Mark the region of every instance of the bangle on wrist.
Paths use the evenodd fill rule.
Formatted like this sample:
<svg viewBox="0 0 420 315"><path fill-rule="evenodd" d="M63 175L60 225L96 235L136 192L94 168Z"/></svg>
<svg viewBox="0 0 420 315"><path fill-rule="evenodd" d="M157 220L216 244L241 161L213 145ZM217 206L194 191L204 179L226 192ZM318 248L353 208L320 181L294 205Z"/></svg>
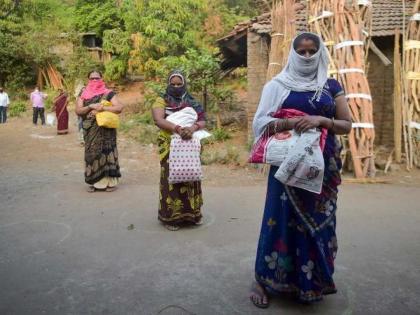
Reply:
<svg viewBox="0 0 420 315"><path fill-rule="evenodd" d="M330 126L329 130L333 130L333 129L335 125L334 118L331 118L331 128Z"/></svg>
<svg viewBox="0 0 420 315"><path fill-rule="evenodd" d="M181 126L180 125L176 125L174 128L174 131L179 134L180 134L179 128L180 130Z"/></svg>
<svg viewBox="0 0 420 315"><path fill-rule="evenodd" d="M279 130L279 124L280 120L276 120L274 126L274 133L277 133Z"/></svg>

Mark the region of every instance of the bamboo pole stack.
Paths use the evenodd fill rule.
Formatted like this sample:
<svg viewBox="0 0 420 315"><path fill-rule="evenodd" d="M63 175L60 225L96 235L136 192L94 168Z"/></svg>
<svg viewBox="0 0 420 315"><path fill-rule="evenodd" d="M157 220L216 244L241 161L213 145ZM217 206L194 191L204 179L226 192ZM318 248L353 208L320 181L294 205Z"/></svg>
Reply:
<svg viewBox="0 0 420 315"><path fill-rule="evenodd" d="M394 115L394 147L395 159L397 163L400 163L402 159L402 142L401 144L402 136L402 104L403 100L402 87L402 67L401 62L400 41L401 35L399 29L396 29L395 33L394 54L394 99L393 103Z"/></svg>
<svg viewBox="0 0 420 315"><path fill-rule="evenodd" d="M369 1L324 0L310 0L308 9L310 29L320 34L329 45L330 54L336 69L338 79L345 90L352 116L353 127L348 139L348 143L353 163L354 174L358 178L371 177L375 176L374 152L373 148L375 135L373 123L373 113L372 100L366 73L366 60L371 22L365 19L371 19L371 9Z"/></svg>
<svg viewBox="0 0 420 315"><path fill-rule="evenodd" d="M41 88L44 86L44 82L47 86L51 87L56 90L64 87L64 79L60 72L53 66L49 63L43 68L39 68L38 72L38 76L37 83Z"/></svg>
<svg viewBox="0 0 420 315"><path fill-rule="evenodd" d="M412 14L409 18L408 26L404 35L404 43L403 48L404 52L403 59L403 67L404 71L403 80L404 83L403 121L405 140L405 148L407 159L407 168L410 169L414 166L420 167L420 80L420 0L416 0Z"/></svg>
<svg viewBox="0 0 420 315"><path fill-rule="evenodd" d="M273 1L271 15L272 27L271 40L271 44L269 56L269 63L267 71L267 81L269 81L282 70L287 61L288 55L290 48L291 42L296 33L295 19L296 15L296 10L301 9L301 4L295 4L295 0L277 0Z"/></svg>

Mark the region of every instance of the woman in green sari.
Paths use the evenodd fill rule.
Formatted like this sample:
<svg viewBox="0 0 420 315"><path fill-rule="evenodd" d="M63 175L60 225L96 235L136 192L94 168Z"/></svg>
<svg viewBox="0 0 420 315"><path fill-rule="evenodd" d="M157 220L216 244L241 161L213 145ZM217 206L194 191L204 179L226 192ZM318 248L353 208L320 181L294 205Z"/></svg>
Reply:
<svg viewBox="0 0 420 315"><path fill-rule="evenodd" d="M168 180L169 174L169 158L171 135L175 133L179 134L183 140L187 140L191 139L194 132L205 127L205 114L202 107L187 91L185 78L181 72L177 71L173 71L169 76L166 91L162 97L157 100L152 109L153 117L156 124L160 129L158 140L161 170L160 183L160 194L158 218L168 230L176 231L184 224L201 224L202 220L201 207L203 203L201 185L200 181L173 184L169 184ZM198 116L197 122L190 127L183 128L166 120L167 116L187 107L192 107L196 112Z"/></svg>

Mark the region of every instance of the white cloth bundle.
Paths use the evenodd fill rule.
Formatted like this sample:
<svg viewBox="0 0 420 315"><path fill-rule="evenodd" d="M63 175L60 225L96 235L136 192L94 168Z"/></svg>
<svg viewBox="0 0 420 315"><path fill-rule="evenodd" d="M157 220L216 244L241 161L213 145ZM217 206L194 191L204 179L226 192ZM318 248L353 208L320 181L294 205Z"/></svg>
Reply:
<svg viewBox="0 0 420 315"><path fill-rule="evenodd" d="M47 125L54 126L56 121L56 119L55 114L51 113L48 113L46 116L46 121Z"/></svg>
<svg viewBox="0 0 420 315"><path fill-rule="evenodd" d="M185 108L181 110L171 114L165 119L176 125L178 125L182 127L191 127L197 120L198 116L195 110L191 107L185 107ZM211 134L204 130L199 130L195 132L194 131L193 137L198 139L200 140L205 138L211 136Z"/></svg>

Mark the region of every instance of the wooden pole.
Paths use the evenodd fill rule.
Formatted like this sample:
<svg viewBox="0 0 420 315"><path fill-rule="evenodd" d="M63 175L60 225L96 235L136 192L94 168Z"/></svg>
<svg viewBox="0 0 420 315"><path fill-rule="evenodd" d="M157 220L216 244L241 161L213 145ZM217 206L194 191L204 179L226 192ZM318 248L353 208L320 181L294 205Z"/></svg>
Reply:
<svg viewBox="0 0 420 315"><path fill-rule="evenodd" d="M401 140L402 142L402 100L401 77L401 65L400 42L400 33L399 29L396 29L395 32L394 57L394 145L395 159L397 163L401 163L402 155L401 149L402 145Z"/></svg>
<svg viewBox="0 0 420 315"><path fill-rule="evenodd" d="M375 176L374 153L374 142L375 134L373 126L373 106L367 76L366 56L369 48L371 29L371 5L360 5L358 1L336 0L310 0L308 5L309 21L309 26L312 31L319 33L327 45L331 58L331 72L340 82L344 88L354 123L353 128L348 137L348 142L353 162L353 170L357 178L370 177Z"/></svg>

